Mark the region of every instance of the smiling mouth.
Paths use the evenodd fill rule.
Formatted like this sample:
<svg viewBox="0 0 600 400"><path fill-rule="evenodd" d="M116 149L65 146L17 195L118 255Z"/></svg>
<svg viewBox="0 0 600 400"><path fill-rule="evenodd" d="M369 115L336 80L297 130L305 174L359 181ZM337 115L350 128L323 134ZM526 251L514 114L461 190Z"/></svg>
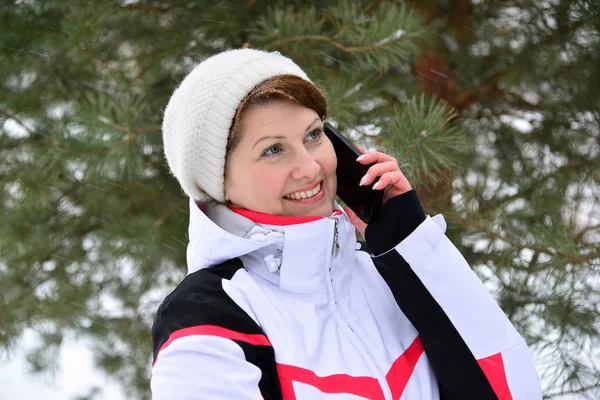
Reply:
<svg viewBox="0 0 600 400"><path fill-rule="evenodd" d="M322 185L322 181L321 180L313 189L305 191L300 191L289 194L283 197L286 199L292 200L296 200L309 199L315 196L321 192Z"/></svg>

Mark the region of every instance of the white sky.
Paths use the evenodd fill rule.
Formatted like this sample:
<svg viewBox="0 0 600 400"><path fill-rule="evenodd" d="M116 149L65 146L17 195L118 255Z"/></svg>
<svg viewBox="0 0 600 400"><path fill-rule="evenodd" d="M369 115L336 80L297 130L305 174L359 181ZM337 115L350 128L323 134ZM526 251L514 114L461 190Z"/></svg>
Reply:
<svg viewBox="0 0 600 400"><path fill-rule="evenodd" d="M93 400L125 400L125 397L118 385L113 380L112 382L93 365L93 354L87 347L85 341L65 341L60 351L59 362L60 368L57 374L33 375L28 372L27 365L24 354L26 350L33 347L36 343L36 335L32 330L27 330L18 346L12 349L8 363L4 354L0 359L0 388L2 400L29 400L34 399L57 400L69 400L79 395L89 394L90 389L95 386L102 388L102 392Z"/></svg>

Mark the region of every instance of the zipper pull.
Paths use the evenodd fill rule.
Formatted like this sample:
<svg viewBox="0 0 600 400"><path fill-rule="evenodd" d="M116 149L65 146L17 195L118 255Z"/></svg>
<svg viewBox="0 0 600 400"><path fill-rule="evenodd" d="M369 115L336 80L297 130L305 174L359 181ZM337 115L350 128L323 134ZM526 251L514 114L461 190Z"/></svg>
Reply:
<svg viewBox="0 0 600 400"><path fill-rule="evenodd" d="M338 227L339 225L339 221L336 217L332 217L334 218L334 239L333 254L333 258L337 257L339 253L340 249L339 242L339 231Z"/></svg>

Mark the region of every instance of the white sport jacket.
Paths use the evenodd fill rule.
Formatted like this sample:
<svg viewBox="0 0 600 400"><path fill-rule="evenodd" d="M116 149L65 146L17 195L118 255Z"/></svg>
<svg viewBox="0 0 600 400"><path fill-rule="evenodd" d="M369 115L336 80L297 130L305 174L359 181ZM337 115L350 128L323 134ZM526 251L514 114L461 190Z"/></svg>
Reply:
<svg viewBox="0 0 600 400"><path fill-rule="evenodd" d="M276 217L210 204L203 210L191 200L187 276L159 307L153 328L154 356L151 385L154 400L204 399L327 400L467 400L539 400L543 396L529 348L447 236L443 216L426 217L413 190L388 201L382 208L378 220L367 227L365 247L357 244L354 227L340 208L329 218L318 217L296 218Z"/></svg>

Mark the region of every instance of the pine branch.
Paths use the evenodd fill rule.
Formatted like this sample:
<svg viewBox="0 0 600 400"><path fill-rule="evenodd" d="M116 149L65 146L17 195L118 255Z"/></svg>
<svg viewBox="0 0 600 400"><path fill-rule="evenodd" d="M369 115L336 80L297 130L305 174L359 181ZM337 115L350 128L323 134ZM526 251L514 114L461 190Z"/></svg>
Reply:
<svg viewBox="0 0 600 400"><path fill-rule="evenodd" d="M544 395L544 399L552 399L557 397L561 397L566 395L570 395L581 394L596 389L600 389L600 383L592 385L582 387L577 389L562 391Z"/></svg>
<svg viewBox="0 0 600 400"><path fill-rule="evenodd" d="M114 7L124 11L149 11L153 13L160 14L165 14L172 10L175 7L169 2L152 2L159 5L157 5L132 4L120 5Z"/></svg>
<svg viewBox="0 0 600 400"><path fill-rule="evenodd" d="M405 157L409 157L414 150L418 147L420 143L427 139L428 135L427 136L427 131L423 130L419 135L416 142L409 147L405 153Z"/></svg>
<svg viewBox="0 0 600 400"><path fill-rule="evenodd" d="M60 89L67 98L71 98L72 96L72 91L66 81L62 75L58 70L54 64L51 59L47 61L50 68L54 74L58 82L59 86Z"/></svg>
<svg viewBox="0 0 600 400"><path fill-rule="evenodd" d="M554 257L559 256L575 263L586 263L598 257L599 253L593 253L585 256L575 255L541 244L523 244L517 241L509 239L500 233L489 228L483 225L476 224L470 220L461 217L455 214L448 214L444 217L459 223L461 226L484 233L491 238L500 240L519 250L528 249Z"/></svg>
<svg viewBox="0 0 600 400"><path fill-rule="evenodd" d="M551 179L555 179L563 174L576 175L580 173L582 168L587 168L588 166L586 162L578 161L562 165L553 172L540 177L525 189L511 195L502 197L496 197L499 202L494 203L497 208L501 204L508 204L513 201L522 198L527 198L537 190L541 188Z"/></svg>
<svg viewBox="0 0 600 400"><path fill-rule="evenodd" d="M7 299L3 297L3 304L1 316L0 326L1 326L3 330L7 330L8 326L7 319L8 300Z"/></svg>
<svg viewBox="0 0 600 400"><path fill-rule="evenodd" d="M378 44L353 47L346 47L335 39L322 35L301 35L285 38L284 38L262 46L263 49L268 49L288 43L306 40L307 41L320 41L328 43L342 51L349 53L369 51L385 48L386 47L401 39L403 37L399 37L388 40Z"/></svg>
<svg viewBox="0 0 600 400"><path fill-rule="evenodd" d="M342 27L340 29L333 37L333 39L337 39L345 32L356 24L357 20L356 18L349 23ZM373 9L377 6L379 6L381 2L381 0L374 0L364 8L363 12L367 13Z"/></svg>
<svg viewBox="0 0 600 400"><path fill-rule="evenodd" d="M586 233L597 230L600 230L600 224L595 224L597 225L590 225L586 227L581 229L576 235L575 237L578 239L582 239L582 238Z"/></svg>
<svg viewBox="0 0 600 400"><path fill-rule="evenodd" d="M352 21L351 23L347 24L341 28L340 29L333 37L334 40L336 40L345 32L350 28L356 24L356 21Z"/></svg>
<svg viewBox="0 0 600 400"><path fill-rule="evenodd" d="M162 215L157 219L153 225L152 229L156 229L162 225L168 217L176 211L183 205L184 205L188 202L187 198L185 198L175 203Z"/></svg>
<svg viewBox="0 0 600 400"><path fill-rule="evenodd" d="M474 102L481 100L491 93L502 80L508 74L508 70L502 70L495 73L486 80L486 81L479 85L465 89L461 92L455 95L450 100L455 107L459 109L467 109Z"/></svg>
<svg viewBox="0 0 600 400"><path fill-rule="evenodd" d="M91 20L88 18L85 22L85 27L83 41L82 45L86 55L90 61L91 65L93 71L97 70L96 69L97 62L95 57L91 53L89 45L90 31Z"/></svg>

